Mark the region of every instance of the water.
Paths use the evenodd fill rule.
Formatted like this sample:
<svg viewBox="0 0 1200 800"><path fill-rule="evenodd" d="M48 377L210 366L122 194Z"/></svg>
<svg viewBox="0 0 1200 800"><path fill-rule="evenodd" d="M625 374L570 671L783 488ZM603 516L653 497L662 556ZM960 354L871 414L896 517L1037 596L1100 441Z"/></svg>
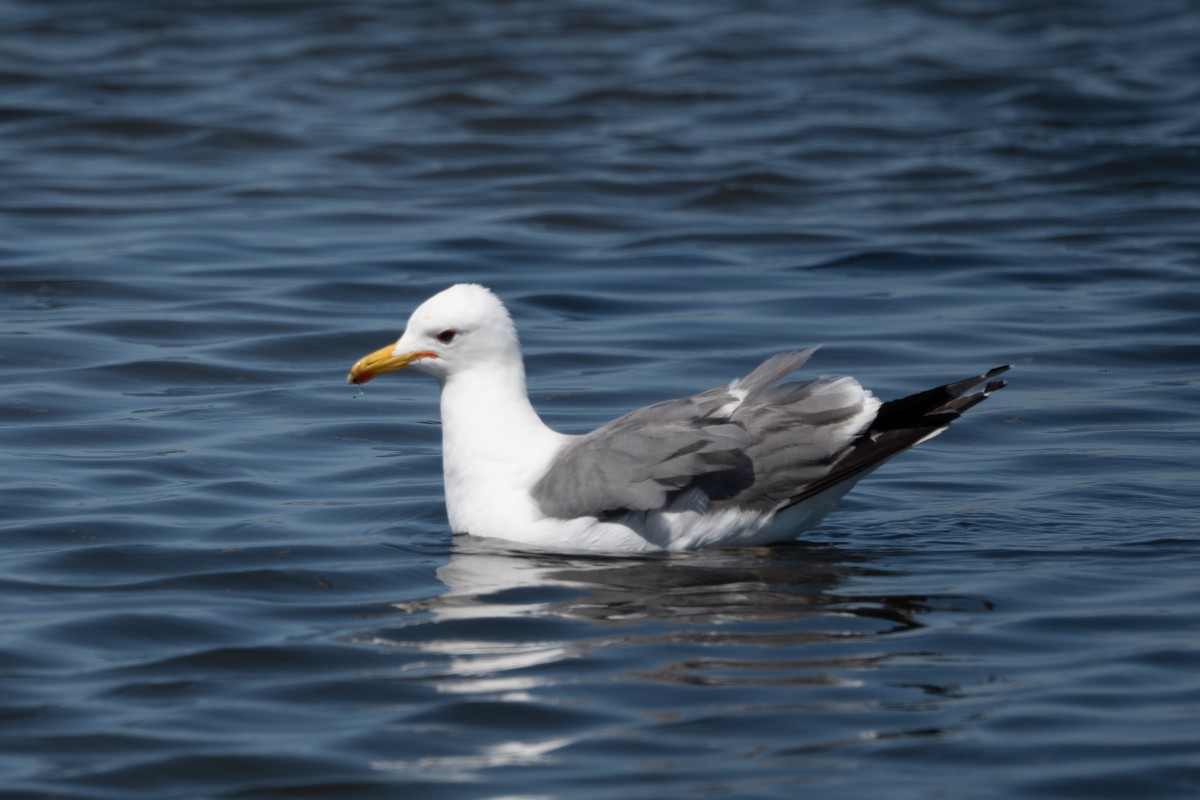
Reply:
<svg viewBox="0 0 1200 800"><path fill-rule="evenodd" d="M854 798L1189 798L1200 796L1200 622L1197 385L1200 365L1200 17L1189 2L973 3L373 3L0 4L0 424L0 738L0 796L27 798ZM1011 384L948 433L873 475L822 525L793 546L636 560L502 553L448 532L442 511L435 386L415 375L386 376L360 396L341 383L352 360L396 337L410 308L451 282L485 281L511 305L524 339L534 401L555 427L582 432L635 406L723 383L774 351L824 342L812 369L854 374L886 399L1012 361Z"/></svg>

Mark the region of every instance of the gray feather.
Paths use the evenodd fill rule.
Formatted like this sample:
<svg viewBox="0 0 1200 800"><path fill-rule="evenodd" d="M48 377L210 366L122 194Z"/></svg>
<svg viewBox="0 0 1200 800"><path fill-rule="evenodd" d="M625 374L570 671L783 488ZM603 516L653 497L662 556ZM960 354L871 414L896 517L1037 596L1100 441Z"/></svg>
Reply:
<svg viewBox="0 0 1200 800"><path fill-rule="evenodd" d="M713 509L732 506L768 511L795 495L797 487L820 477L850 445L858 432L846 424L862 411L865 393L852 379L824 377L801 383L777 383L807 361L816 348L779 354L767 359L743 379L691 397L663 402L633 412L571 442L556 457L547 473L531 491L543 512L554 517L600 516L630 511L651 511L665 507L683 490L698 490L709 498Z"/></svg>
<svg viewBox="0 0 1200 800"><path fill-rule="evenodd" d="M812 347L802 351L791 351L776 354L765 360L747 376L735 382L735 385L752 393L765 389L777 383L791 374L804 365L819 347Z"/></svg>

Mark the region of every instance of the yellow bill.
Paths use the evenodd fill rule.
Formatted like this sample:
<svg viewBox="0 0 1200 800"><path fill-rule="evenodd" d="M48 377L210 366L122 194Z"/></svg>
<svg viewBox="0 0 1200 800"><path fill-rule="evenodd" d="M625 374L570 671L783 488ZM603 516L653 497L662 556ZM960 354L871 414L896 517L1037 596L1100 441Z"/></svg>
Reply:
<svg viewBox="0 0 1200 800"><path fill-rule="evenodd" d="M395 344L390 344L359 359L351 368L347 377L347 383L351 384L360 385L383 373L404 369L415 361L425 358L437 358L436 354L430 351L420 351L394 354Z"/></svg>

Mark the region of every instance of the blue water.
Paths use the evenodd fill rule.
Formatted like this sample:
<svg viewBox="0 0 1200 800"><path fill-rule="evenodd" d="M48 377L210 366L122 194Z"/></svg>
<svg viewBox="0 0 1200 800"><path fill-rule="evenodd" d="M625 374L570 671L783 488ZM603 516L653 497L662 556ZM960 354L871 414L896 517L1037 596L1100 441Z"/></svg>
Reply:
<svg viewBox="0 0 1200 800"><path fill-rule="evenodd" d="M0 6L0 796L16 798L780 798L1196 798L1200 790L1200 20L1192 2L783 2L130 3L13 1ZM812 370L854 375L886 399L1012 362L1011 384L941 437L872 474L825 523L792 546L633 559L519 555L450 535L442 508L436 386L418 375L387 375L360 395L342 382L353 360L395 338L416 303L457 281L485 281L510 304L522 335L534 402L556 428L580 433L639 405L719 385L775 351L823 343Z"/></svg>

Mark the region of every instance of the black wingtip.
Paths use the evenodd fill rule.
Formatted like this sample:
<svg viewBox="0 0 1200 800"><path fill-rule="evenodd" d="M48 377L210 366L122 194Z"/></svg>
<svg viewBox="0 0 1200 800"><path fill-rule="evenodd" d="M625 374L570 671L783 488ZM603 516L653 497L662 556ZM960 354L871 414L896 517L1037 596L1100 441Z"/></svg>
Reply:
<svg viewBox="0 0 1200 800"><path fill-rule="evenodd" d="M981 392L986 396L1007 386L1007 381L1002 379L998 380L992 380L997 376L1002 374L1012 369L1011 363L993 368L983 375L983 380L988 381Z"/></svg>
<svg viewBox="0 0 1200 800"><path fill-rule="evenodd" d="M891 457L936 434L968 410L983 401L989 394L1005 387L1007 382L996 377L1010 370L1012 365L1002 365L976 376L951 383L883 404L868 429L858 438L853 446L830 470L824 477L802 487L775 510L779 511L826 491L844 481L856 479Z"/></svg>

